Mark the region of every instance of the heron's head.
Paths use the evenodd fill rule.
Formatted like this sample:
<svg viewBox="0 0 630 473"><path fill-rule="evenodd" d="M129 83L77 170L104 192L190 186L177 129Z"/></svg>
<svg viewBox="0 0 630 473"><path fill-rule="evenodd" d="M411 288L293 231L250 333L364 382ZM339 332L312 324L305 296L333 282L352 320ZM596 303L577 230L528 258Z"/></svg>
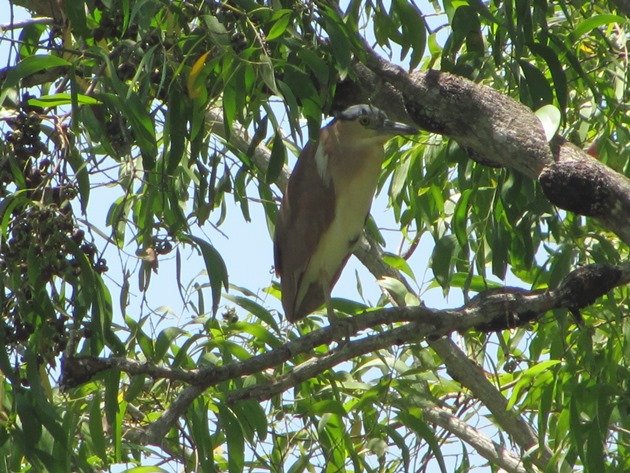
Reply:
<svg viewBox="0 0 630 473"><path fill-rule="evenodd" d="M363 104L351 106L344 110L336 114L331 126L335 128L340 139L354 146L369 144L380 145L395 135L414 134L418 132L416 128L408 125L390 120L383 111L371 105Z"/></svg>

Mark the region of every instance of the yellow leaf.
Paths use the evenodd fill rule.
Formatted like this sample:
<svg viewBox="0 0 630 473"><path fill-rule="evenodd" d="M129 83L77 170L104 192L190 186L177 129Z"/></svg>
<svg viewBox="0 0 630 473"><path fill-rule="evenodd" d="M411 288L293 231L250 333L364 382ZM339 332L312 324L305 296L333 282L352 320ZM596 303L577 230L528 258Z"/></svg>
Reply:
<svg viewBox="0 0 630 473"><path fill-rule="evenodd" d="M207 58L210 52L206 52L197 59L193 65L193 66L187 80L187 85L188 95L192 98L198 98L202 95L205 90L205 87L203 83L200 79L201 72L203 71Z"/></svg>
<svg viewBox="0 0 630 473"><path fill-rule="evenodd" d="M585 54L588 55L592 55L596 52L595 51L590 45L585 42L582 42L579 47L580 51Z"/></svg>

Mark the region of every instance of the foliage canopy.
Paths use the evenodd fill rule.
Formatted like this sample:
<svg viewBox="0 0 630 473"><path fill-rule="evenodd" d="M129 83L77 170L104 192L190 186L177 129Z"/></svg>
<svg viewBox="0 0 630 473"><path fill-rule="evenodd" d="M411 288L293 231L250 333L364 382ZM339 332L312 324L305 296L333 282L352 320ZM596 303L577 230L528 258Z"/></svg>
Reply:
<svg viewBox="0 0 630 473"><path fill-rule="evenodd" d="M629 224L630 114L627 2L519 0L418 2L273 0L177 1L144 0L10 1L11 13L21 4L33 15L4 25L0 45L8 60L0 75L0 233L1 298L0 361L0 461L3 471L92 471L120 463L144 465L146 453L189 471L456 471L470 471L481 462L510 471L630 471L630 323L628 239L597 212L583 210L599 193L576 192L580 204L566 211L554 206L547 190L505 151L499 162L479 154L469 137L497 150L483 127L496 110L487 102L487 117L471 114L465 101L458 120L444 124L429 108L417 112L409 99L424 78L439 77L427 94L448 92L443 79L472 95L492 89L522 116L502 125L514 131L536 113L540 124L526 132L547 135L549 157L568 142L576 154L583 149L615 176L625 194L614 208L620 228ZM446 328L429 317L440 313L417 307L413 321L402 309L374 310L362 301L337 299L334 307L366 325L346 343L314 316L295 327L286 325L276 311L279 288L243 288L229 285L230 257L210 244L229 212L241 211L246 232L252 206L262 206L270 234L287 176L287 159L320 130L322 116L356 102L374 102L394 117L416 122L426 130L410 141L398 137L388 143L378 192L386 196L404 243L398 252L383 253L379 221L370 220L357 255L384 287L376 307L417 305L427 287L462 293L469 314L497 296L508 324L490 332L485 324L445 339L438 337L472 326L443 312ZM132 292L149 288L162 260L173 260L172 298L180 298L194 323L181 327L133 302ZM609 285L595 297L565 278L577 268L596 268ZM415 280L425 269L413 267L411 256L423 236L433 242L429 281ZM187 272L185 259L192 249L207 271L202 281ZM385 99L388 89L402 89L396 77L417 80L402 92L402 101ZM416 74L380 67L376 55L395 61ZM380 79L376 88L362 81L368 69ZM546 293L556 302L540 311Z"/></svg>

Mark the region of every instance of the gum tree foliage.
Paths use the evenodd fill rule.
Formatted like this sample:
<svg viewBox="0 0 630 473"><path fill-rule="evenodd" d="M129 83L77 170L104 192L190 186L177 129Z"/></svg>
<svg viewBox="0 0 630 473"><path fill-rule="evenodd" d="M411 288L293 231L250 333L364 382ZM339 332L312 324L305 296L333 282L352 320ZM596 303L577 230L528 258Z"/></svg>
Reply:
<svg viewBox="0 0 630 473"><path fill-rule="evenodd" d="M298 1L14 1L7 6L28 8L32 18L4 26L0 46L10 58L1 72L0 205L1 238L0 463L4 471L94 471L115 463L144 464L147 454L190 471L467 471L484 464L510 471L630 471L630 308L628 286L630 115L627 2L516 0L302 2ZM245 230L251 206L262 206L271 234L279 198L287 179L286 158L320 128L322 117L351 103L369 102L424 130L412 139L390 141L378 192L387 195L404 244L384 254L378 223L371 220L356 254L383 286L383 296L373 308L359 301L335 300L336 308L350 317L344 334L334 333L318 315L293 327L281 321L274 284L260 300L252 288L229 288L230 258L211 246L227 211L242 213ZM182 299L197 328L183 327L129 305L130 293L146 289L161 260L175 259L171 297ZM466 306L440 312L421 305L417 283L463 294ZM407 263L421 236L435 242L426 280L414 280L426 270ZM90 199L103 184L111 187L105 222L90 212ZM181 261L191 253L206 266L207 275L194 286ZM109 270L105 250L121 260L124 271Z"/></svg>

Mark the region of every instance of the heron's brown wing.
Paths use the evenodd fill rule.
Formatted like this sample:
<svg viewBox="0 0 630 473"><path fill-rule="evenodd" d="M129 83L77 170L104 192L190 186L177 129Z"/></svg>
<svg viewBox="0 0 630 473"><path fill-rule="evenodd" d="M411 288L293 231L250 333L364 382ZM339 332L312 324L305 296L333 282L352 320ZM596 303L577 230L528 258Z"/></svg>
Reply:
<svg viewBox="0 0 630 473"><path fill-rule="evenodd" d="M315 284L311 284L298 308L296 299L300 289L301 279L318 244L323 233L329 226L334 217L334 209L335 195L332 183L326 184L318 172L314 156L318 145L309 143L304 149L292 174L277 218L274 245L275 269L281 280L283 305L287 319L293 321L303 317L324 303L323 289Z"/></svg>

